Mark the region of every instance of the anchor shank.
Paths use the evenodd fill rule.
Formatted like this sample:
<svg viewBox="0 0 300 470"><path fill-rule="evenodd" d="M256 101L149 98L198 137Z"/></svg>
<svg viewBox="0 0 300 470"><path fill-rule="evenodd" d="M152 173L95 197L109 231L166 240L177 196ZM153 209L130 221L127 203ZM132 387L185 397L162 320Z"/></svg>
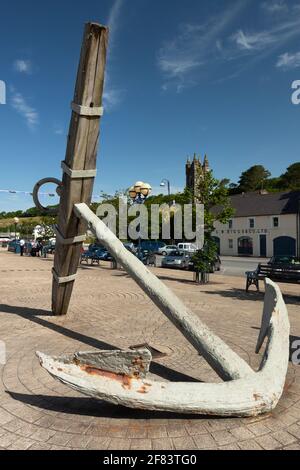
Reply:
<svg viewBox="0 0 300 470"><path fill-rule="evenodd" d="M148 270L140 260L126 249L120 241L109 229L89 208L85 203L74 204L74 211L79 218L88 222L89 227L95 234L100 242L108 249L111 254L122 266L156 305L179 330L203 357L223 380L227 381L246 377L255 373L250 366L233 351L200 320L195 314L191 312L171 290L153 274Z"/></svg>

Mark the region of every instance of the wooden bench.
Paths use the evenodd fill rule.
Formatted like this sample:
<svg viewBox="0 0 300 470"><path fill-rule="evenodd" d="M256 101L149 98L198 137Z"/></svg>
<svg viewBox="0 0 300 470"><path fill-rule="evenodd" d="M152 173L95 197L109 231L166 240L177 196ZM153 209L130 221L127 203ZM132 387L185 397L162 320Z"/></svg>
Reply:
<svg viewBox="0 0 300 470"><path fill-rule="evenodd" d="M91 260L91 264L100 264L100 260L99 257L95 251L93 251L87 250L81 254L80 260L80 264L82 264L84 260L87 264L89 264L89 260Z"/></svg>
<svg viewBox="0 0 300 470"><path fill-rule="evenodd" d="M254 284L259 292L259 281L265 279L266 277L274 281L290 283L300 283L300 264L281 265L279 264L259 264L255 271L248 271L245 273L247 277L246 284L246 292L248 292L250 286Z"/></svg>

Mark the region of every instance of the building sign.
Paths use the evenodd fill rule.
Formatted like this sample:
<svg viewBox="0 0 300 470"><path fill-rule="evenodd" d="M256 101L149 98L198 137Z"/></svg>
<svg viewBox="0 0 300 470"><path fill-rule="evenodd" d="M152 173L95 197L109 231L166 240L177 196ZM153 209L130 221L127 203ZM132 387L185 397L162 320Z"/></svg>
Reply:
<svg viewBox="0 0 300 470"><path fill-rule="evenodd" d="M266 229L242 229L236 230L230 229L232 230L220 230L222 231L217 230L216 229L214 233L219 234L224 234L226 233L231 235L236 234L248 235L255 234L268 234L270 230Z"/></svg>

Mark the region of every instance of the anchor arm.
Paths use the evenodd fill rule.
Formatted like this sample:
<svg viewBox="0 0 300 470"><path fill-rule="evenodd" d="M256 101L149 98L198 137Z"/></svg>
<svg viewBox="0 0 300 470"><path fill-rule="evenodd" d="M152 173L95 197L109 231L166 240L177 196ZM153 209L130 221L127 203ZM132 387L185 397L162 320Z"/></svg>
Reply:
<svg viewBox="0 0 300 470"><path fill-rule="evenodd" d="M263 362L260 371L243 378L223 383L199 383L163 382L150 380L139 373L139 369L134 370L134 375L126 370L126 364L134 364L142 370L149 359L142 350L129 351L131 355L136 356L135 360L128 362L128 351L105 351L71 354L67 356L53 357L37 352L41 365L53 376L66 385L86 395L102 400L132 408L226 416L256 416L263 413L272 411L276 406L282 394L288 365L289 349L289 323L287 311L278 286L266 279L266 292L265 311L270 312L270 327L268 331L269 336ZM119 357L123 358L120 369ZM111 360L108 364L108 354Z"/></svg>
<svg viewBox="0 0 300 470"><path fill-rule="evenodd" d="M86 204L82 203L74 205L74 210L77 216L88 222L90 228L95 234L99 240L109 251L112 255L123 267L157 306L205 359L222 379L226 381L240 378L248 376L255 373L250 366L233 351L200 320L195 314L191 312L171 290L153 274L148 270L140 260L126 249L120 241L109 229L89 208Z"/></svg>

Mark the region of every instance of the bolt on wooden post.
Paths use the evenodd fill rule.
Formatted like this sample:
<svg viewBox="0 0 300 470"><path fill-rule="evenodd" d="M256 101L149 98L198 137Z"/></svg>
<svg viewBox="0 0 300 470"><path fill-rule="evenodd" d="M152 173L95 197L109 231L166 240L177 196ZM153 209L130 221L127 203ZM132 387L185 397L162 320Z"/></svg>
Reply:
<svg viewBox="0 0 300 470"><path fill-rule="evenodd" d="M56 250L54 260L52 294L52 310L55 315L63 315L67 313L74 284L75 277L79 263L83 237L87 229L87 225L85 221L77 218L73 211L74 204L84 202L89 205L91 201L95 174L99 133L99 124L102 107L102 100L108 39L108 28L96 23L87 23L85 27L72 108L72 114L65 159L62 165L64 171L63 176L58 217Z"/></svg>

